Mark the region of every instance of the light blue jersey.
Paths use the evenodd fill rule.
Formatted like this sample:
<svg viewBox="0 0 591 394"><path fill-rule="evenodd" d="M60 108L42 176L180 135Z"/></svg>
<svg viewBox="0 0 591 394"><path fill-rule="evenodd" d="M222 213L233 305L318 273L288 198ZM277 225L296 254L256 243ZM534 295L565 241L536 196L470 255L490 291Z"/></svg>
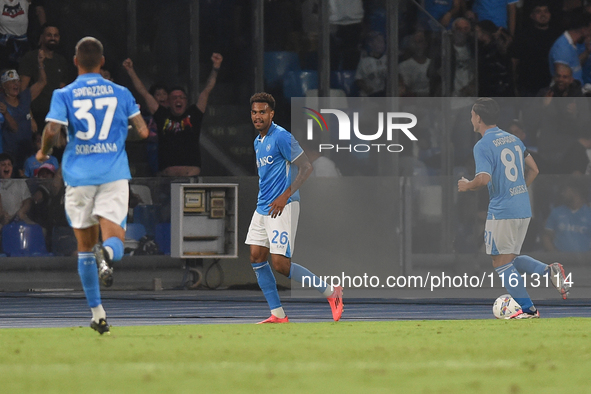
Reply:
<svg viewBox="0 0 591 394"><path fill-rule="evenodd" d="M490 175L491 180L488 184L489 196L488 219L521 219L531 217L531 209L528 191L525 180L524 171L524 163L525 147L519 138L498 128L498 127L486 130L482 139L475 144L474 151L474 156L476 164L476 174L485 173Z"/></svg>
<svg viewBox="0 0 591 394"><path fill-rule="evenodd" d="M53 122L67 126L67 135L68 141L62 160L62 170L65 184L70 186L99 185L123 179L131 179L125 145L128 132L128 119L139 114L139 108L128 89L106 80L99 74L90 73L81 75L72 83L64 88L54 90L49 111L46 117L46 122Z"/></svg>
<svg viewBox="0 0 591 394"><path fill-rule="evenodd" d="M591 250L591 208L585 204L575 212L563 205L553 209L548 217L545 228L554 233L554 244L559 251L572 252L586 252Z"/></svg>
<svg viewBox="0 0 591 394"><path fill-rule="evenodd" d="M303 151L296 139L288 131L274 123L272 123L265 137L257 136L254 142L254 147L256 154L256 160L259 176L259 191L256 211L263 215L269 215L269 205L287 189L292 184L292 178L291 163L301 155ZM287 202L299 201L299 191L296 191Z"/></svg>

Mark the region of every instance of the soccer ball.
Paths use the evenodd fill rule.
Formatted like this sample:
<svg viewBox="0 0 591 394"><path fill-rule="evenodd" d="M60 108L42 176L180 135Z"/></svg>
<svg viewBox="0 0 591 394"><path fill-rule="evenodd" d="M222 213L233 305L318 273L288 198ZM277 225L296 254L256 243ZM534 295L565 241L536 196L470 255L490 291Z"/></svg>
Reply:
<svg viewBox="0 0 591 394"><path fill-rule="evenodd" d="M495 301L492 308L494 316L498 319L506 319L508 318L517 311L521 309L521 306L514 300L512 296L508 294L505 294L498 297Z"/></svg>

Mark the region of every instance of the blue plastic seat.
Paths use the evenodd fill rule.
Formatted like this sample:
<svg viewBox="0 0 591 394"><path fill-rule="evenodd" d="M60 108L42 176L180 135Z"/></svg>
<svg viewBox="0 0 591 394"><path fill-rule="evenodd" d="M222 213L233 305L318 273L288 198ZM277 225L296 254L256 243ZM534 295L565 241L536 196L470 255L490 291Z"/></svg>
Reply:
<svg viewBox="0 0 591 394"><path fill-rule="evenodd" d="M332 88L337 89L342 89L348 97L355 97L359 95L358 89L355 83L355 78L356 70L343 70L339 71L331 71L331 79L330 83Z"/></svg>
<svg viewBox="0 0 591 394"><path fill-rule="evenodd" d="M14 222L7 225L2 228L2 244L4 253L11 257L26 256L46 256L51 254L47 252L43 230L41 226L37 224L28 224L24 222Z"/></svg>
<svg viewBox="0 0 591 394"><path fill-rule="evenodd" d="M159 248L160 252L166 255L170 255L171 249L171 223L159 223L155 229L155 240Z"/></svg>
<svg viewBox="0 0 591 394"><path fill-rule="evenodd" d="M138 241L143 237L146 235L146 231L145 226L139 223L128 223L127 226L125 235L125 239L128 240L134 240Z"/></svg>
<svg viewBox="0 0 591 394"><path fill-rule="evenodd" d="M301 71L291 71L287 73L283 80L283 91L285 99L290 99L293 97L305 97L308 90L314 89L318 89L318 72L314 70L305 70Z"/></svg>
<svg viewBox="0 0 591 394"><path fill-rule="evenodd" d="M298 55L296 52L282 51L277 52L264 52L264 77L267 89L272 89L280 87L284 77L290 71L300 71L300 63Z"/></svg>
<svg viewBox="0 0 591 394"><path fill-rule="evenodd" d="M160 217L161 205L146 205L142 204L136 206L133 210L133 222L141 224L144 226L147 235L154 236L155 234L155 229L156 225L160 222Z"/></svg>

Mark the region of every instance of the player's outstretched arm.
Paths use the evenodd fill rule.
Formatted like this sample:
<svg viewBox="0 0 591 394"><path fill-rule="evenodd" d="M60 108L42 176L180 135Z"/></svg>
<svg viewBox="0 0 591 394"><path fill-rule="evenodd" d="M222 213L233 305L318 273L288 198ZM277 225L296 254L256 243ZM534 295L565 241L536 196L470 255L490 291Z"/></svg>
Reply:
<svg viewBox="0 0 591 394"><path fill-rule="evenodd" d="M219 69L223 60L222 55L218 53L213 53L211 58L213 65L213 67L205 87L199 96L197 102L197 106L200 111L204 113L207 105L209 95L216 83Z"/></svg>
<svg viewBox="0 0 591 394"><path fill-rule="evenodd" d="M539 173L539 170L535 161L531 155L529 155L525 157L525 177L526 185L529 187L533 182Z"/></svg>
<svg viewBox="0 0 591 394"><path fill-rule="evenodd" d="M140 139L144 139L148 137L149 133L148 127L147 126L141 114L139 114L129 119L129 122L131 127L131 131L135 133Z"/></svg>
<svg viewBox="0 0 591 394"><path fill-rule="evenodd" d="M289 198L297 191L310 175L313 170L313 166L304 152L292 163L298 167L298 174L290 186L275 200L270 205L270 209L269 213L273 219L274 218L281 214Z"/></svg>
<svg viewBox="0 0 591 394"><path fill-rule="evenodd" d="M61 130L61 125L57 123L53 122L48 122L45 127L43 132L41 144L41 148L36 154L36 158L39 162L43 162L49 159L49 156L56 140Z"/></svg>
<svg viewBox="0 0 591 394"><path fill-rule="evenodd" d="M39 79L30 87L31 97L31 101L35 100L40 94L47 82L47 78L44 66L45 52L39 48L38 55Z"/></svg>
<svg viewBox="0 0 591 394"><path fill-rule="evenodd" d="M474 179L470 181L463 177L458 181L458 191L461 192L472 191L476 191L487 185L491 178L489 174L483 173L478 173Z"/></svg>
<svg viewBox="0 0 591 394"><path fill-rule="evenodd" d="M122 64L125 69L130 77L134 86L137 91L145 100L149 110L152 115L158 110L159 105L156 99L151 95L137 75L134 69L132 60L128 57Z"/></svg>

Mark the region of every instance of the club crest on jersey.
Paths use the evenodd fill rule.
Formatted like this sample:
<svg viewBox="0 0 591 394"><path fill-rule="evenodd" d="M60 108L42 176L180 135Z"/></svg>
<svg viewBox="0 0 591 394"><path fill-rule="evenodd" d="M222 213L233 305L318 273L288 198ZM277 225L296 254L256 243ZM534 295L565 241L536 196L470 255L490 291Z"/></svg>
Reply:
<svg viewBox="0 0 591 394"><path fill-rule="evenodd" d="M269 143L266 147L266 151L269 152L271 148L271 146Z"/></svg>

